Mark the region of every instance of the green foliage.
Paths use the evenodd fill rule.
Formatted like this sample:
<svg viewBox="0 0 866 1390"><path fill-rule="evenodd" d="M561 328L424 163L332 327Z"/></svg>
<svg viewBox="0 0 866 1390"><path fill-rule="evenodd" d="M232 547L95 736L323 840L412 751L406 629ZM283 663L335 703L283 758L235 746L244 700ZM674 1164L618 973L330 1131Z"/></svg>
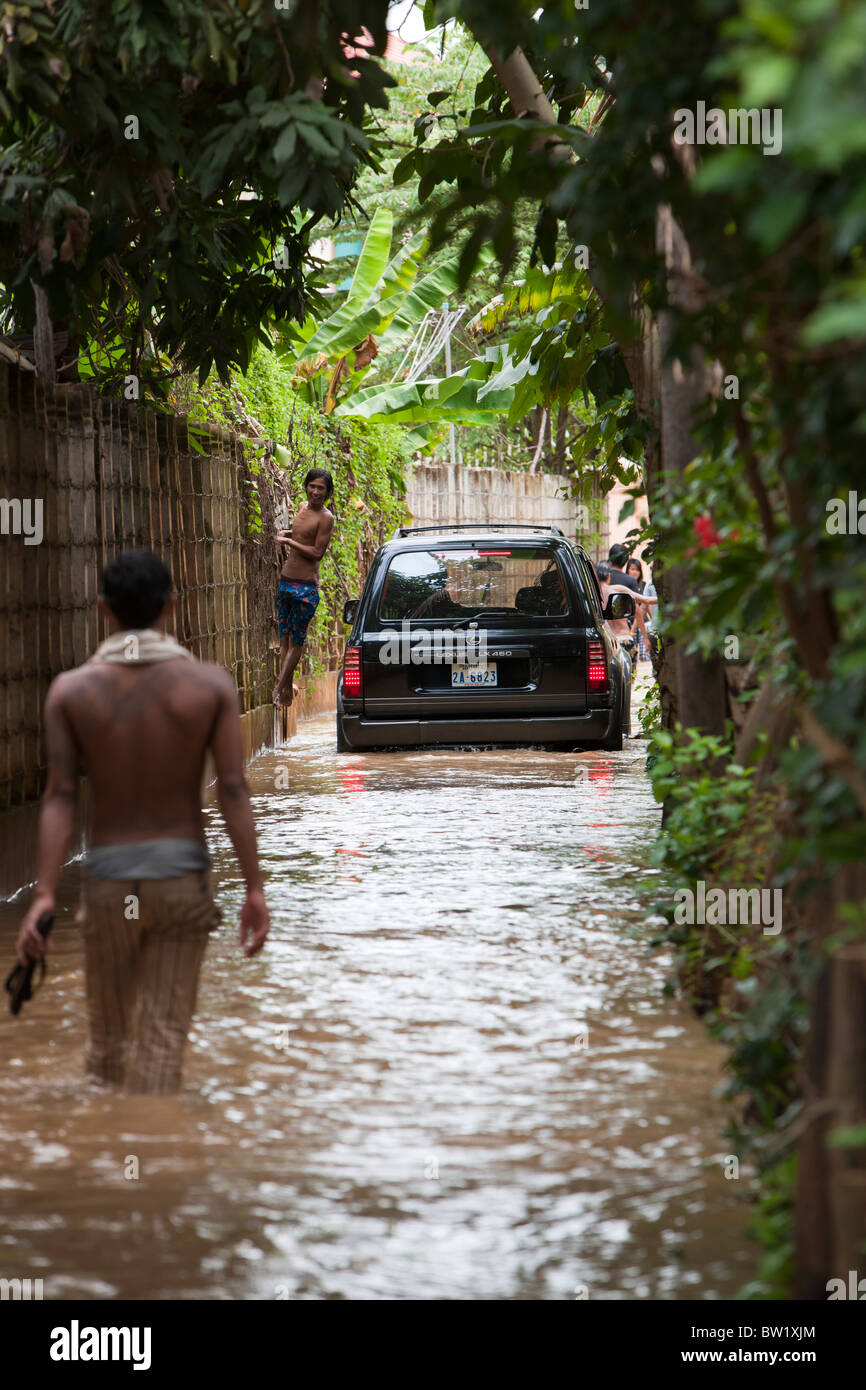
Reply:
<svg viewBox="0 0 866 1390"><path fill-rule="evenodd" d="M252 538L263 539L263 520L258 490L253 479L245 480L248 495L245 499L247 515L247 535Z"/></svg>
<svg viewBox="0 0 866 1390"><path fill-rule="evenodd" d="M389 210L379 208L366 235L347 297L329 316L318 320L311 314L300 330L287 326L279 340L288 344L282 360L294 370L294 385L303 398L323 405L329 413L340 395L340 415L352 417L363 379L371 369L371 361L357 361L371 339L377 352L394 345L405 346L407 335L414 331L429 310L439 310L455 286L456 266L447 261L418 280L428 244L423 234L416 235L391 258L392 219ZM347 380L344 384L338 371L324 396L322 374L336 364L345 364ZM370 412L359 410L360 418L372 418ZM387 418L390 413L386 407L377 418Z"/></svg>
<svg viewBox="0 0 866 1390"><path fill-rule="evenodd" d="M444 379L420 380L412 384L389 384L361 389L335 413L353 418L416 424L494 424L509 407L513 395L508 388L486 393L483 399L478 398L486 386L486 374L480 364L471 365Z"/></svg>
<svg viewBox="0 0 866 1390"><path fill-rule="evenodd" d="M740 1291L739 1298L747 1300L782 1300L790 1297L790 1288L793 1272L793 1207L796 1177L796 1154L788 1153L785 1157L767 1167L762 1174L762 1188L757 1211L750 1226L750 1234L765 1250L755 1278Z"/></svg>
<svg viewBox="0 0 866 1390"><path fill-rule="evenodd" d="M459 25L432 41L408 45L398 61L386 61L383 66L396 83L389 91L387 111L369 110L364 130L379 167L361 167L350 201L333 227L332 234L364 233L379 209L390 211L398 240L404 244L420 234L427 236L436 196L422 204L418 198L419 176L405 169L405 157L416 149L414 130L419 126L453 128L469 107L476 82L487 66L484 53ZM467 292L471 307L480 306L496 291L496 272L482 267ZM446 244L425 256L425 270L438 270L453 257ZM527 249L531 245L534 211L528 207L519 214ZM382 363L387 376L392 375L398 358Z"/></svg>
<svg viewBox="0 0 866 1390"><path fill-rule="evenodd" d="M358 421L343 424L301 399L291 388L291 374L273 351L258 348L245 374L235 373L227 385L212 377L200 390L188 383L176 390L172 405L189 413L191 420L209 420L248 434L253 420L277 446L277 459L285 471L287 483L295 508L304 500L303 478L310 467L325 467L334 477L335 495L329 506L337 517L332 542L320 566L321 602L302 668L308 676L333 664L328 648L329 640L342 634L341 612L344 598L360 596L364 566L378 545L406 520L403 463L404 443L400 429ZM270 539L263 534L257 492L250 490L249 534L267 545Z"/></svg>
<svg viewBox="0 0 866 1390"><path fill-rule="evenodd" d="M446 163L454 134L476 108L478 85L488 65L483 50L458 23L432 41L408 46L401 61L386 66L397 82L385 114L371 112L365 129L383 172L364 167L353 192L351 211L344 212L335 235L368 225L371 209L391 211L398 233L410 240L425 237L424 264L430 270L466 270L448 241L429 246L430 223L447 201L447 181L435 189L420 163L423 152L442 147ZM400 361L392 330L381 344L381 354L368 380L379 382L377 392L363 402L372 418L387 418L392 409L417 422L431 448L446 424L456 428L457 448L469 456L479 447L510 445L516 456L512 467L526 467L534 451L520 426L536 404L561 405L568 412L570 439L557 467L566 472L589 460L598 467L602 456L616 477L619 454L637 455L636 420L623 392L604 391L601 400L618 395L613 408L596 411L597 390L590 390L582 407L573 402L566 378L576 369L558 328L541 339L536 353L546 355L539 372L537 359L520 364L507 409L492 409L490 399L476 399L470 386L440 414L428 390L445 379L443 365L425 377L426 401L408 393L391 395ZM551 300L546 286L557 283L557 277L529 266L539 210L531 197L520 197L514 207L515 265L526 266L523 279L504 278L494 263L494 247L486 239L478 248L471 282L464 279L457 296L453 282L447 294L466 303L469 312L452 339L453 374L474 365L469 381L485 382L478 374L479 338L502 349L500 359L488 350L480 360L484 378L513 365L523 346L510 342L510 334ZM610 338L605 336L596 363L603 371L605 351L610 355ZM588 489L602 485L590 471L584 475ZM568 237L556 244L557 254L566 254ZM552 466L543 452L538 467ZM527 336L527 353L538 331ZM572 317L584 306L575 302ZM510 466L506 456L496 466ZM589 386L589 372L581 385Z"/></svg>
<svg viewBox="0 0 866 1390"><path fill-rule="evenodd" d="M685 731L678 724L674 730L656 729L650 745L653 760L650 773L654 796L666 809L664 827L653 851L653 862L663 865L689 883L705 875L707 865L715 862L727 841L742 825L749 809L754 768L744 769L729 761L722 777L711 770L730 756L730 743L713 735L704 735L693 729Z"/></svg>
<svg viewBox="0 0 866 1390"><path fill-rule="evenodd" d="M423 424L465 426L517 425L536 405L569 407L579 393L588 409L569 450L570 465L581 472L575 491L581 498L608 491L615 481L633 481L636 472L622 454L639 455L646 432L636 417L624 365L601 321L601 309L582 269L570 264L531 271L523 279L485 305L468 326L474 342L493 336L502 338L448 377L426 378L411 385L395 382L358 389L337 413L349 416ZM429 277L438 285L446 272L453 278L456 262Z"/></svg>
<svg viewBox="0 0 866 1390"><path fill-rule="evenodd" d="M657 682L653 681L644 697L639 716L639 725L642 737L646 739L652 739L656 732L661 729L661 703L660 690ZM647 771L649 771L656 761L657 751L648 748L647 757Z"/></svg>
<svg viewBox="0 0 866 1390"><path fill-rule="evenodd" d="M829 1134L828 1145L835 1148L862 1148L866 1143L866 1125L862 1124L834 1130Z"/></svg>
<svg viewBox="0 0 866 1390"><path fill-rule="evenodd" d="M391 79L369 55L345 60L345 35L371 30L379 52L385 46L385 0L361 6L353 0L299 0L279 10L270 0L155 0L145 5L95 0L63 0L53 6L34 3L6 7L0 46L0 319L19 332L31 330L35 316L31 279L46 289L52 317L70 325L74 358L79 346L124 344L115 371L155 380L166 376L163 355L206 378L212 365L224 379L233 364L245 369L269 319L303 321L309 309L309 241L314 223L339 211L361 164L372 158L361 127L369 105L384 106Z"/></svg>
<svg viewBox="0 0 866 1390"><path fill-rule="evenodd" d="M632 481L633 474L622 460L641 456L646 431L634 412L633 395L623 361L604 324L603 308L594 292L579 257L569 258L564 265L533 269L510 290L498 296L473 319L472 329L478 339L505 329L509 335L485 356L487 381L478 394L480 402L488 392L513 391L507 420L513 425L537 405L566 407L580 397L588 413L570 451L571 461L581 474L585 489L594 486L604 494L618 481Z"/></svg>
<svg viewBox="0 0 866 1390"><path fill-rule="evenodd" d="M387 208L378 207L365 237L345 302L349 305L360 305L366 302L377 288L390 259L393 224L393 218Z"/></svg>
<svg viewBox="0 0 866 1390"><path fill-rule="evenodd" d="M805 1032L808 1025L806 1002L815 966L809 946L788 920L784 938L766 938L755 924L682 924L673 921L672 896L666 895L655 904L667 921L652 944L668 946L675 952L678 978L692 1005L704 1015L712 1034L727 1048L728 1084L724 1098L741 1106L729 1132L736 1150L757 1163L759 1174L758 1208L751 1234L766 1251L755 1279L742 1291L742 1298L787 1297L793 1246L793 1123L800 1111L799 1074ZM666 804L662 831L650 857L667 871L668 884L694 889L697 881L752 887L761 885L778 842L779 789L774 785L757 796L753 790L757 767L746 769L730 761L730 742L676 727L673 731L658 728L652 736L648 764L655 797Z"/></svg>

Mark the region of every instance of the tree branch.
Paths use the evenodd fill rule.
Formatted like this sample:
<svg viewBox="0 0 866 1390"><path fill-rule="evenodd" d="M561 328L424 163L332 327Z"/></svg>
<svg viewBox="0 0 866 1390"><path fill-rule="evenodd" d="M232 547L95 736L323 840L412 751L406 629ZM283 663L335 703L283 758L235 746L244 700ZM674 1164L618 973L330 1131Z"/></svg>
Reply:
<svg viewBox="0 0 866 1390"><path fill-rule="evenodd" d="M860 769L853 761L851 751L824 728L810 708L801 705L798 709L798 716L802 729L809 741L819 750L826 761L848 782L862 811L866 814L866 779Z"/></svg>

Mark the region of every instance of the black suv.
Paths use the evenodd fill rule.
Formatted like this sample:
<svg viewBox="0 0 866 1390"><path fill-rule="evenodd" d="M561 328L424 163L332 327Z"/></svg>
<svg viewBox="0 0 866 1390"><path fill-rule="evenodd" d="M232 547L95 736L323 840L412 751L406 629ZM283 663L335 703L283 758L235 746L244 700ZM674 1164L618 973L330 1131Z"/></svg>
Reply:
<svg viewBox="0 0 866 1390"><path fill-rule="evenodd" d="M345 602L343 620L351 625L337 692L337 739L339 752L401 746L479 743L553 743L619 749L630 730L631 665L619 642L608 633L603 619L631 616L635 600L626 594L612 594L603 613L600 589L587 554L553 527L504 524L401 528L375 555L360 599Z"/></svg>

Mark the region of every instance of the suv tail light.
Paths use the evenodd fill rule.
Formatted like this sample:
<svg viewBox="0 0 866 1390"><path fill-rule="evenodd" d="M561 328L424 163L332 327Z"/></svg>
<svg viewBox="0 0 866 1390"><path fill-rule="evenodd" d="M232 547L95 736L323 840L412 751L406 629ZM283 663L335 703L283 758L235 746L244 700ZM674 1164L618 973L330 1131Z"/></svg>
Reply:
<svg viewBox="0 0 866 1390"><path fill-rule="evenodd" d="M344 694L348 696L360 696L362 691L361 649L357 647L348 647L345 652L343 666L343 684Z"/></svg>
<svg viewBox="0 0 866 1390"><path fill-rule="evenodd" d="M592 691L598 691L606 689L608 685L608 676L606 652L604 644L600 641L588 641L587 646L587 690Z"/></svg>

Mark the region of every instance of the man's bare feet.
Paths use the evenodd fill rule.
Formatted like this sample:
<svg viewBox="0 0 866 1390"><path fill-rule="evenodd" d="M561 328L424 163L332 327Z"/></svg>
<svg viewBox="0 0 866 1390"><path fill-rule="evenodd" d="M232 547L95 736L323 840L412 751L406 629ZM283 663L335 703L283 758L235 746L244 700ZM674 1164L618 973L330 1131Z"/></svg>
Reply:
<svg viewBox="0 0 866 1390"><path fill-rule="evenodd" d="M290 707L294 699L299 693L299 687L293 682L291 685L291 694L285 690L281 690L279 684L274 688L273 695L273 702L276 707Z"/></svg>

